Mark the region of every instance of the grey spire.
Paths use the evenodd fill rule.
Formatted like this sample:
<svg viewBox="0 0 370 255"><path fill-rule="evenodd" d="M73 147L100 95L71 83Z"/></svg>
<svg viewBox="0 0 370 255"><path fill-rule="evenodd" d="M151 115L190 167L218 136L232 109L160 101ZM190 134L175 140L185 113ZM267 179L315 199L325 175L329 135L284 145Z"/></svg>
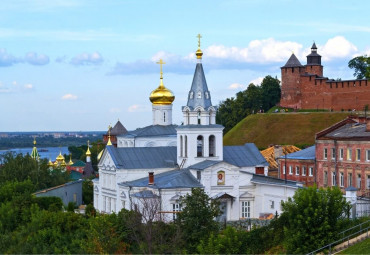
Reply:
<svg viewBox="0 0 370 255"><path fill-rule="evenodd" d="M302 67L301 63L300 62L297 58L293 52L291 56L285 65L282 67Z"/></svg>
<svg viewBox="0 0 370 255"><path fill-rule="evenodd" d="M212 106L210 93L208 90L207 84L204 73L203 68L201 63L197 63L193 79L191 88L188 95L188 100L187 105L190 109L194 109L198 106L200 106L206 109L211 106Z"/></svg>
<svg viewBox="0 0 370 255"><path fill-rule="evenodd" d="M311 49L316 49L317 51L317 48L315 43L314 41L312 46Z"/></svg>

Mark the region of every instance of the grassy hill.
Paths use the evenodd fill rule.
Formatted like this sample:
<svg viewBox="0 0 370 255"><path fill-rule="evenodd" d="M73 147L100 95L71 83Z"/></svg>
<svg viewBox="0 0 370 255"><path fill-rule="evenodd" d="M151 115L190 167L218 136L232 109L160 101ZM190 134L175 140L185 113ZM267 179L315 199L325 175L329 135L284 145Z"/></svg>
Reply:
<svg viewBox="0 0 370 255"><path fill-rule="evenodd" d="M253 142L261 149L266 148L271 144L290 144L298 146L307 145L313 145L316 133L346 118L350 113L340 113L318 112L316 113L270 113L249 115L230 130L224 137L224 145L241 145L248 142Z"/></svg>

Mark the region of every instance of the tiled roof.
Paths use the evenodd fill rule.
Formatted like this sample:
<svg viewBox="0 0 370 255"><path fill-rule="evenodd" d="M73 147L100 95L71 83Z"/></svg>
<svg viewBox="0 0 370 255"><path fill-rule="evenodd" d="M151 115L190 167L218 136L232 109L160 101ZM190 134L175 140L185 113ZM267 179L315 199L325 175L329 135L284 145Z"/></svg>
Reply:
<svg viewBox="0 0 370 255"><path fill-rule="evenodd" d="M187 106L192 110L199 106L204 107L202 108L207 109L212 105L211 100L211 96L207 86L207 84L204 73L202 64L201 63L197 63L190 91L189 90ZM198 93L200 93L200 96L198 96Z"/></svg>
<svg viewBox="0 0 370 255"><path fill-rule="evenodd" d="M143 178L129 182L125 182L119 183L119 185L133 187L150 187L158 189L162 189L185 188L195 188L199 187L199 188L203 187L196 178L192 175L188 169L183 169L179 170L175 170L162 173L154 175L154 184L148 185L148 177Z"/></svg>
<svg viewBox="0 0 370 255"><path fill-rule="evenodd" d="M283 67L302 67L301 63L300 62L297 58L293 52L290 58L289 58L287 62Z"/></svg>
<svg viewBox="0 0 370 255"><path fill-rule="evenodd" d="M117 148L113 146L108 146L106 147L114 162L117 168L134 169L142 169L165 168L174 168L177 161L177 149L175 146L171 147L125 147Z"/></svg>
<svg viewBox="0 0 370 255"><path fill-rule="evenodd" d="M137 129L136 130L130 131L126 134L121 137L141 137L160 136L175 136L177 135L176 130L177 125L164 125L166 126L158 125L152 125Z"/></svg>
<svg viewBox="0 0 370 255"><path fill-rule="evenodd" d="M287 154L285 158L285 156L278 157L281 159L286 159L284 158L291 159L295 159L310 160L314 160L315 158L315 146L311 146L309 147L304 149L293 153Z"/></svg>
<svg viewBox="0 0 370 255"><path fill-rule="evenodd" d="M83 161L79 160L77 161L73 164L72 163L71 167L84 167L86 165Z"/></svg>
<svg viewBox="0 0 370 255"><path fill-rule="evenodd" d="M245 145L239 146L224 146L223 151L224 152L223 159L226 162L233 165L241 167L254 166L268 166L268 163L257 148L254 143L246 143Z"/></svg>

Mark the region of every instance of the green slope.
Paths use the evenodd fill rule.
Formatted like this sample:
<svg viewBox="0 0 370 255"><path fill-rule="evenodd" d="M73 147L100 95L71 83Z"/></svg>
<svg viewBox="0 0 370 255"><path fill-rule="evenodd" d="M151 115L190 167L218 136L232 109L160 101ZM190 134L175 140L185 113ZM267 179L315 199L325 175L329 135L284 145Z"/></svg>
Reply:
<svg viewBox="0 0 370 255"><path fill-rule="evenodd" d="M316 133L344 119L348 116L348 113L341 113L319 112L317 113L283 113L259 114L249 115L229 131L224 137L224 145L241 145L248 142L255 143L260 148L266 148L271 144L276 144L309 145L313 145Z"/></svg>
<svg viewBox="0 0 370 255"><path fill-rule="evenodd" d="M339 254L370 254L370 239L367 239L354 245L340 252Z"/></svg>

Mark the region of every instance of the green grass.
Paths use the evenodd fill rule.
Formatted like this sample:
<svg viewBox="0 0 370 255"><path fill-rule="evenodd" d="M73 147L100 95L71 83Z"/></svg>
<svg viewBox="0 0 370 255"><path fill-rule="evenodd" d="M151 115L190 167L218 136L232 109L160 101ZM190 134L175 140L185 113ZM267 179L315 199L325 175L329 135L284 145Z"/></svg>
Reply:
<svg viewBox="0 0 370 255"><path fill-rule="evenodd" d="M315 134L320 131L346 118L350 114L346 113L316 112L309 113L270 113L249 115L230 130L224 137L224 145L241 145L248 142L255 143L258 148L266 148L271 144L275 144L310 145L314 144L315 138Z"/></svg>
<svg viewBox="0 0 370 255"><path fill-rule="evenodd" d="M340 252L339 254L370 254L370 238L367 239L352 246Z"/></svg>

